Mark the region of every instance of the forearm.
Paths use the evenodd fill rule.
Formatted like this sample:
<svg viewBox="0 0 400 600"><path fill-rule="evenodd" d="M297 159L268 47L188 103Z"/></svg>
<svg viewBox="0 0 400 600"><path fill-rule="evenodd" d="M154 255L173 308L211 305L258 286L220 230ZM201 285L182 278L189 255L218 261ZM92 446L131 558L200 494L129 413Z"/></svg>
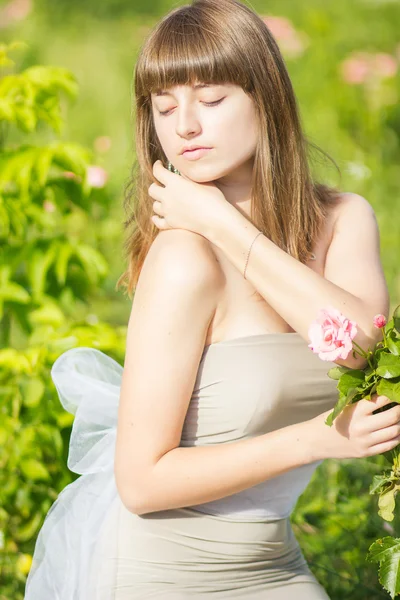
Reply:
<svg viewBox="0 0 400 600"><path fill-rule="evenodd" d="M315 320L320 309L332 305L356 323L358 331L354 341L365 350L373 347L378 340L376 336L372 338L372 317L371 312L362 300L326 279L281 249L264 235L259 235L252 247L246 271L246 277L274 310L296 331L309 343L308 329L311 323ZM210 229L209 238L212 243L221 249L235 267L243 274L247 255L251 244L259 230L235 209L223 223ZM351 352L346 360L338 360L334 362L354 368L363 368L367 362L358 355L355 360Z"/></svg>
<svg viewBox="0 0 400 600"><path fill-rule="evenodd" d="M135 498L130 508L133 513L139 514L194 505L219 499L239 492L295 468L319 459L319 455L312 440L313 436L312 421L305 421L265 434L240 441L210 446L200 446L187 448L179 447L172 450L163 456L150 471L145 485L141 485L140 496Z"/></svg>

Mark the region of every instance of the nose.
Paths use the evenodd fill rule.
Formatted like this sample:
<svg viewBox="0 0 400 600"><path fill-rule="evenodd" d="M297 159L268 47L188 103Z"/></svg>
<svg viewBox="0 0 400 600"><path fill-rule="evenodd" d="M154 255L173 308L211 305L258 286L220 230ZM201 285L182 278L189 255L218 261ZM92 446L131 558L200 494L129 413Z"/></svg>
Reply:
<svg viewBox="0 0 400 600"><path fill-rule="evenodd" d="M176 132L180 137L185 138L192 137L197 134L201 132L201 125L195 110L194 106L189 103L185 104L182 104L178 107L176 112L177 116L176 125Z"/></svg>

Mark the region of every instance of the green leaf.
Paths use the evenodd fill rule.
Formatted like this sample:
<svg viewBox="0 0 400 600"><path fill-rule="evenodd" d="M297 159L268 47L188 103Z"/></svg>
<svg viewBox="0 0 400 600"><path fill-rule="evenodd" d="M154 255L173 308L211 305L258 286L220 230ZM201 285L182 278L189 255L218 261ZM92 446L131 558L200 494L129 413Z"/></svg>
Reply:
<svg viewBox="0 0 400 600"><path fill-rule="evenodd" d="M400 403L400 379L392 380L385 379L381 378L377 385L377 390L378 395L382 395L386 396L393 402Z"/></svg>
<svg viewBox="0 0 400 600"><path fill-rule="evenodd" d="M78 244L75 249L75 253L82 265L88 278L95 284L97 283L99 278L106 276L108 272L108 265L103 256L93 247L83 244Z"/></svg>
<svg viewBox="0 0 400 600"><path fill-rule="evenodd" d="M72 98L76 97L78 89L77 81L74 75L68 70L62 67L47 66L39 65L35 65L28 68L23 72L24 77L27 78L38 87L51 91L52 94L56 94L58 91L62 91Z"/></svg>
<svg viewBox="0 0 400 600"><path fill-rule="evenodd" d="M73 424L75 417L74 415L66 412L58 414L56 419L57 425L60 429L63 429L69 427Z"/></svg>
<svg viewBox="0 0 400 600"><path fill-rule="evenodd" d="M395 331L391 330L387 335L386 338L387 342L387 346L392 355L399 356L400 354L400 339L396 336Z"/></svg>
<svg viewBox="0 0 400 600"><path fill-rule="evenodd" d="M343 374L340 379L337 387L340 393L347 396L350 389L359 387L363 383L365 382L365 375L364 371L357 369L351 369L351 370Z"/></svg>
<svg viewBox="0 0 400 600"><path fill-rule="evenodd" d="M24 405L31 408L38 406L43 395L45 390L45 386L43 381L38 377L32 377L21 384L23 401Z"/></svg>
<svg viewBox="0 0 400 600"><path fill-rule="evenodd" d="M53 163L63 169L74 173L79 176L84 177L86 173L88 163L91 158L91 154L88 149L76 144L70 142L66 143L57 142L53 142L51 146L53 153Z"/></svg>
<svg viewBox="0 0 400 600"><path fill-rule="evenodd" d="M378 513L380 517L387 521L392 521L394 517L395 501L395 497L397 493L399 487L392 482L388 487L381 492L378 501L379 510Z"/></svg>
<svg viewBox="0 0 400 600"><path fill-rule="evenodd" d="M387 461L393 466L394 464L398 464L399 458L399 451L398 446L393 449L385 452L383 453L382 454Z"/></svg>
<svg viewBox="0 0 400 600"><path fill-rule="evenodd" d="M400 538L387 537L376 540L370 547L366 558L371 562L380 562L379 573L379 580L381 584L390 595L393 600L396 595L400 593Z"/></svg>
<svg viewBox="0 0 400 600"><path fill-rule="evenodd" d="M394 311L393 314L393 320L394 328L398 331L396 332L400 333L400 305L398 305Z"/></svg>
<svg viewBox="0 0 400 600"><path fill-rule="evenodd" d="M23 525L18 527L15 532L15 539L18 541L26 541L33 538L39 527L42 519L42 516L40 512L36 512L32 518L29 522Z"/></svg>
<svg viewBox="0 0 400 600"><path fill-rule="evenodd" d="M47 470L42 463L34 459L23 459L20 464L21 471L27 479L35 480L49 480L50 476Z"/></svg>
<svg viewBox="0 0 400 600"><path fill-rule="evenodd" d="M48 177L49 170L53 159L53 153L51 149L47 148L40 148L38 152L35 163L34 168L34 173L37 179L37 183L38 183L40 187L44 187L47 181Z"/></svg>
<svg viewBox="0 0 400 600"><path fill-rule="evenodd" d="M59 249L57 256L55 268L56 277L59 285L64 286L66 281L67 271L69 260L74 250L72 246L68 243L64 243Z"/></svg>
<svg viewBox="0 0 400 600"><path fill-rule="evenodd" d="M353 399L358 393L357 388L350 388L348 391L347 396L341 395L333 410L333 412L329 414L325 421L326 424L330 426L332 425L334 420L343 410Z"/></svg>
<svg viewBox="0 0 400 600"><path fill-rule="evenodd" d="M38 248L34 250L28 266L28 274L31 287L35 300L39 301L42 297L45 291L47 282L47 273L50 267L56 258L57 252L57 245L52 245L45 251L43 251Z"/></svg>
<svg viewBox="0 0 400 600"><path fill-rule="evenodd" d="M5 301L10 301L22 304L26 304L29 303L30 299L29 293L20 285L16 283L12 282L8 282L5 284L3 284L0 290L0 298Z"/></svg>
<svg viewBox="0 0 400 600"><path fill-rule="evenodd" d="M394 319L392 318L390 319L389 319L385 327L384 328L386 335L391 332L394 328Z"/></svg>
<svg viewBox="0 0 400 600"><path fill-rule="evenodd" d="M350 368L343 366L337 366L332 368L328 370L328 375L331 379L338 380L339 380L342 374L347 372L351 370Z"/></svg>
<svg viewBox="0 0 400 600"><path fill-rule="evenodd" d="M385 353L380 354L376 371L379 376L388 379L394 378L400 376L400 360L394 355L390 353L385 352Z"/></svg>
<svg viewBox="0 0 400 600"><path fill-rule="evenodd" d="M23 132L29 133L33 132L36 128L38 120L37 116L33 107L25 106L19 106L16 110L15 117L16 115L16 123Z"/></svg>
<svg viewBox="0 0 400 600"><path fill-rule="evenodd" d="M29 317L31 323L37 325L42 324L50 324L58 327L63 324L65 320L65 316L61 308L57 304L54 300L49 297L43 303L39 308L35 310L31 310ZM31 339L36 339L35 333Z"/></svg>
<svg viewBox="0 0 400 600"><path fill-rule="evenodd" d="M374 475L372 484L370 486L369 494L375 494L380 493L381 489L385 487L386 485L390 485L391 481L390 480L390 476L384 475Z"/></svg>

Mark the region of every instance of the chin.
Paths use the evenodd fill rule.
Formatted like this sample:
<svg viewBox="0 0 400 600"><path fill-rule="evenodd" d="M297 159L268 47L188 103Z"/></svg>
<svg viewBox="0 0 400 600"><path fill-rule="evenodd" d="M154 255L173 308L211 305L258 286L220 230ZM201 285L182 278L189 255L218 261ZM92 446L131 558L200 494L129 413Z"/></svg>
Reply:
<svg viewBox="0 0 400 600"><path fill-rule="evenodd" d="M186 165L185 164L185 168L180 169L177 167L180 172L191 180L196 183L205 183L212 182L228 174L232 169L227 168L223 169L219 168L215 165L214 166L206 165L202 165L198 164L198 169L196 164L191 168Z"/></svg>

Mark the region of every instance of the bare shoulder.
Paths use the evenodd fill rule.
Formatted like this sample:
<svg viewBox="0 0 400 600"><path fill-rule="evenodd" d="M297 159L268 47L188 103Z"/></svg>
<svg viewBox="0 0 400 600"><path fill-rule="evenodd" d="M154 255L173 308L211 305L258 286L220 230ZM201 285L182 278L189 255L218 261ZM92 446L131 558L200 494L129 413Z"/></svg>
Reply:
<svg viewBox="0 0 400 600"><path fill-rule="evenodd" d="M191 285L206 286L217 293L224 284L225 278L221 267L211 247L211 243L204 237L191 231L180 229L160 230L151 246L146 258L144 267L148 270L154 270L161 271L164 277L170 281L186 283Z"/></svg>
<svg viewBox="0 0 400 600"><path fill-rule="evenodd" d="M343 192L337 197L337 201L334 207L333 233L328 253L331 262L333 256L342 260L344 252L351 252L352 255L358 254L365 259L372 254L378 261L380 252L380 233L377 218L373 207L367 199L359 194L350 192Z"/></svg>
<svg viewBox="0 0 400 600"><path fill-rule="evenodd" d="M333 209L334 215L334 223L335 227L343 224L344 220L349 221L362 218L371 219L376 222L376 217L375 212L370 202L364 197L359 194L352 192L343 192L336 197L336 201Z"/></svg>

